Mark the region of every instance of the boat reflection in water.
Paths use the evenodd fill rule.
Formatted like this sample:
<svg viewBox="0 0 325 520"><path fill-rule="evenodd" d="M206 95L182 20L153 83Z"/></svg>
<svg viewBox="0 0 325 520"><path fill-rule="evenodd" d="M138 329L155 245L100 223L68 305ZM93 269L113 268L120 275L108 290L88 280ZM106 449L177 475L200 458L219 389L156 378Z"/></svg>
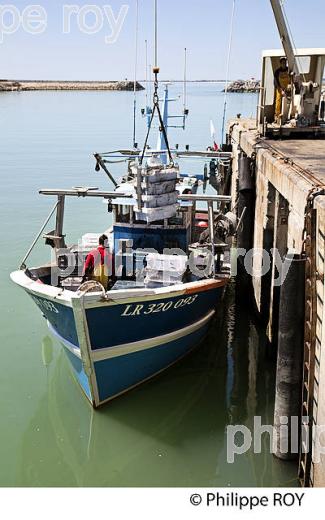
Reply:
<svg viewBox="0 0 325 520"><path fill-rule="evenodd" d="M176 365L164 374L132 392L115 400L110 407L94 412L82 394L73 378L63 350L47 336L43 343L42 356L48 375L48 388L25 435L22 448L21 475L17 485L28 486L280 486L295 485L295 465L277 460L269 452L267 436L262 439L262 454L254 454L252 449L242 456L236 456L234 464L227 464L226 429L228 424L243 424L252 428L254 415L261 415L262 424L272 424L274 377L273 365L265 359L265 338L256 328L243 308L239 311L235 299L235 285L229 288L224 314L213 326L203 345L186 358L182 364Z"/></svg>

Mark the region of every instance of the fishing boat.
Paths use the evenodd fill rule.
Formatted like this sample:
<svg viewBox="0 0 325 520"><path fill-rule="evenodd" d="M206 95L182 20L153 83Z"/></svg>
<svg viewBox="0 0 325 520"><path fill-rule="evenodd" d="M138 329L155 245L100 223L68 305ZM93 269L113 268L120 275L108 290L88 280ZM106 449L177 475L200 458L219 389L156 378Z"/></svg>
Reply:
<svg viewBox="0 0 325 520"><path fill-rule="evenodd" d="M170 99L167 84L164 90L164 99L160 104L158 78L159 68L155 65L153 103L148 120L148 131L142 150L135 143L132 149L95 154L96 171L103 170L115 187L112 191L100 191L95 188L80 187L69 189L40 189L40 195L56 197L55 205L44 223L17 271L11 273L11 279L29 295L44 316L52 333L60 340L71 363L72 370L84 393L95 408L126 392L163 371L186 355L202 341L214 316L222 304L222 299L230 274L229 264L225 260L227 237L232 235L236 228L236 217L228 211L231 198L227 195L199 193L202 174L185 174L178 162L189 157L211 162L214 168L220 162L230 162L231 153L215 150L193 151L170 147L168 133L170 116L168 110ZM78 244L67 245L64 230L65 204L70 197L84 198L85 203L94 197L103 199L112 218L112 224L107 230L99 230L98 234L85 233ZM98 243L98 237L104 232L107 239L104 246L110 251L111 271L102 275L107 265L100 264L101 275L85 277L84 270L85 259ZM54 254L52 263L30 268L26 262L37 241L42 235ZM111 173L107 165L116 162L126 162L126 173L118 182ZM157 148L151 150L147 143L156 117L159 123ZM44 231L55 213L55 230L48 232ZM184 97L184 107L181 124L183 128L188 114ZM208 176L206 166L203 177Z"/></svg>
<svg viewBox="0 0 325 520"><path fill-rule="evenodd" d="M96 407L156 375L190 352L204 337L221 301L229 276L229 266L223 262L226 243L221 238L234 228L231 216L215 212L215 207L229 202L229 197L220 195L204 195L189 193L189 179L181 177L178 165L174 161L175 154L171 155L173 162L164 165L157 150L144 153L144 160L132 151L121 151L121 155L128 157L128 172L114 190L105 192L87 188L63 189L41 189L40 194L57 198L55 205L37 237L41 236L52 215L56 212L56 230L44 234L45 242L54 249L56 261L35 268L27 267L25 258L18 270L11 274L12 280L29 294L45 317L51 330L63 344L77 379L89 400ZM81 197L85 200L95 197L102 198L113 215L113 225L106 232L115 261L115 275L109 288L94 280L83 281L82 274L85 258L94 245L94 236L86 233L79 245L66 246L63 229L65 201L70 197ZM105 161L114 154L96 155L97 164L105 166ZM197 211L198 202L207 202L208 211ZM219 159L224 153L209 152Z"/></svg>

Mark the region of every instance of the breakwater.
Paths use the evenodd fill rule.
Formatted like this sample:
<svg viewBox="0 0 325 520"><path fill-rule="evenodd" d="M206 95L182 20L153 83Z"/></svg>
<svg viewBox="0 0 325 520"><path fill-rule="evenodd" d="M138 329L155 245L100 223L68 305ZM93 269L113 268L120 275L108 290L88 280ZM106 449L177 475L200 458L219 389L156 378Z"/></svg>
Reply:
<svg viewBox="0 0 325 520"><path fill-rule="evenodd" d="M241 93L255 93L259 92L261 83L260 81L253 78L254 79L246 80L237 80L230 83L227 89L228 92Z"/></svg>
<svg viewBox="0 0 325 520"><path fill-rule="evenodd" d="M94 90L131 91L134 87L134 83L131 81L43 81L5 80L0 80L0 92L25 91L34 91L43 90L54 91L58 90L73 91L77 91L84 90L89 91ZM137 81L136 86L136 91L144 90L144 87Z"/></svg>

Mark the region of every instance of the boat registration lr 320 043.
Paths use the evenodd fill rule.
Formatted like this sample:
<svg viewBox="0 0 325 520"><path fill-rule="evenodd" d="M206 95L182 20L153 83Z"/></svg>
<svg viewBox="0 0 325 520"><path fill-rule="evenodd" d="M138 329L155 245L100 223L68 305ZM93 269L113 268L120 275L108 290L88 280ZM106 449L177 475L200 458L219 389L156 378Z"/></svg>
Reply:
<svg viewBox="0 0 325 520"><path fill-rule="evenodd" d="M57 314L59 314L59 310L57 308L51 301L39 298L33 295L31 295L32 298L36 304L40 309L44 311L48 311Z"/></svg>
<svg viewBox="0 0 325 520"><path fill-rule="evenodd" d="M141 304L130 304L125 307L123 313L120 315L123 317L145 315L149 315L168 311L174 309L179 309L186 306L191 305L195 302L198 297L198 294L192 296L184 298L179 299L175 301L171 301L155 303Z"/></svg>

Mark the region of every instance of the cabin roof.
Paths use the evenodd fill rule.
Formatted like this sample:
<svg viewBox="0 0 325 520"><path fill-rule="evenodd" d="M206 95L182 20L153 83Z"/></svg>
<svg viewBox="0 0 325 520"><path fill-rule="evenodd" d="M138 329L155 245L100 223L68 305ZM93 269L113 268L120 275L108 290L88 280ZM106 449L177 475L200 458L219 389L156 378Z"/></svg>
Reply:
<svg viewBox="0 0 325 520"><path fill-rule="evenodd" d="M314 55L319 56L325 55L325 48L298 48L300 49L296 49L296 56L310 56ZM285 55L283 54L285 54L283 49L274 49L272 50L264 50L262 53L262 57L280 57Z"/></svg>

